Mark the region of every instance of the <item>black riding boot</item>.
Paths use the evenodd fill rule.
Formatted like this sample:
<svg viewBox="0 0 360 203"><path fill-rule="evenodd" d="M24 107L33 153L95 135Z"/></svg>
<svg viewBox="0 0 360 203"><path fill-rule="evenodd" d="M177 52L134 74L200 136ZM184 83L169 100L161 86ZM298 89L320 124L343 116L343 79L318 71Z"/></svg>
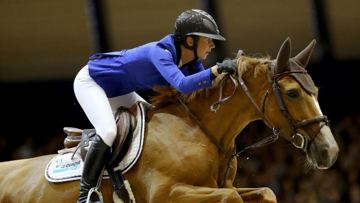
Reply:
<svg viewBox="0 0 360 203"><path fill-rule="evenodd" d="M96 135L95 139L91 145L89 149L85 159L84 164L82 175L80 183L80 191L77 203L85 203L87 199L88 193L91 188L95 187L98 181L99 176L101 172L108 160L110 152L110 147L106 144L103 141L100 137L101 136Z"/></svg>

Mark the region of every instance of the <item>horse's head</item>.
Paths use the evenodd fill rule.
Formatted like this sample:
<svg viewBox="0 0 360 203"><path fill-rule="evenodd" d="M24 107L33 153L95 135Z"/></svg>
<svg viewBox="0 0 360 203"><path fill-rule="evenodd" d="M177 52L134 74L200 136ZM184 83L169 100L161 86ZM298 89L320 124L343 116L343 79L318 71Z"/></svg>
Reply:
<svg viewBox="0 0 360 203"><path fill-rule="evenodd" d="M278 53L277 58L269 63L268 75L269 89L264 99L263 113L265 120L269 126L279 129L281 136L288 140L296 147L301 149L306 153L308 162L313 168L324 169L329 168L336 160L339 149L337 144L328 125L328 118L322 114L317 98L318 89L305 69L313 50L315 43L315 39L302 51L296 56L291 58L291 42L289 38L283 43Z"/></svg>
<svg viewBox="0 0 360 203"><path fill-rule="evenodd" d="M174 89L159 87L154 90L160 94L152 98L152 104L159 109L171 104L176 104L161 111L168 111L174 113L178 113L178 108L172 108L181 104L192 119L222 152L226 154L234 148L235 138L248 123L255 120L262 119L270 127L274 129L274 135L279 131L281 136L290 141L294 146L303 150L307 155L307 160L310 166L321 169L329 168L336 160L339 148L328 125L328 119L322 113L317 100L318 89L305 69L315 44L314 40L301 53L290 59L291 41L287 38L280 49L277 57L274 61L267 58L255 58L244 56L240 51L237 57L238 66L237 77L226 75L216 78L214 82L214 88L203 90L186 95L182 95ZM266 143L278 136L272 136L258 143ZM244 91L236 91L239 83ZM208 105L216 114L209 111ZM249 100L244 97L248 96Z"/></svg>

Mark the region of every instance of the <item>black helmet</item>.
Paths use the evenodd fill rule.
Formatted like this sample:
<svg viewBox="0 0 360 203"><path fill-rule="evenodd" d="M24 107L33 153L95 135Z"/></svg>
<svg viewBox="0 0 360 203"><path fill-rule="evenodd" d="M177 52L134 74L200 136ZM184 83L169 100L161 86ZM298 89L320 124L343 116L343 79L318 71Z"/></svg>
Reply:
<svg viewBox="0 0 360 203"><path fill-rule="evenodd" d="M224 41L226 39L222 36L221 36L217 25L214 19L209 14L204 11L197 9L193 9L182 12L177 18L175 24L175 35L177 39L184 39L186 36L191 35L201 36L217 40L220 40Z"/></svg>

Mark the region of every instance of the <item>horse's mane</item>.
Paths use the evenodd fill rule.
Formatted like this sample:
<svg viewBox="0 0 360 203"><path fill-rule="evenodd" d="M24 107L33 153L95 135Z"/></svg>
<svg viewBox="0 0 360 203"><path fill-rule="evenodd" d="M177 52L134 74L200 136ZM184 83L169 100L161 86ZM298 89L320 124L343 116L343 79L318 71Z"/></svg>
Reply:
<svg viewBox="0 0 360 203"><path fill-rule="evenodd" d="M227 75L221 75L214 80L213 80L211 88L207 88L200 90L187 94L183 94L174 88L170 87L165 87L157 86L152 89L156 93L151 98L151 104L157 109L166 106L175 102L177 102L177 97L181 97L184 102L189 102L195 98L202 96L207 98L208 93L213 89L218 88L220 81ZM270 57L253 57L240 55L235 58L237 60L238 68L238 74L243 75L250 69L254 68L254 77L256 77L259 72L266 71L267 64L270 62Z"/></svg>

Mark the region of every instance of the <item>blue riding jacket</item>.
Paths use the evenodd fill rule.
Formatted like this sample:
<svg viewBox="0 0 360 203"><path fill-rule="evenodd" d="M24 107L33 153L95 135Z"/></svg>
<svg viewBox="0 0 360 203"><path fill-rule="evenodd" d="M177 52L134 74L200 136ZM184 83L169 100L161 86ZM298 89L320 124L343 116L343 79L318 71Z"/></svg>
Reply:
<svg viewBox="0 0 360 203"><path fill-rule="evenodd" d="M178 54L175 45L174 35L170 34L159 41L149 43L130 49L114 52L96 54L90 57L88 64L90 76L103 88L108 97L114 97L126 94L134 91L151 89L155 86L171 86L183 93L187 93L211 86L211 68L205 70L201 60L195 60L178 68Z"/></svg>

